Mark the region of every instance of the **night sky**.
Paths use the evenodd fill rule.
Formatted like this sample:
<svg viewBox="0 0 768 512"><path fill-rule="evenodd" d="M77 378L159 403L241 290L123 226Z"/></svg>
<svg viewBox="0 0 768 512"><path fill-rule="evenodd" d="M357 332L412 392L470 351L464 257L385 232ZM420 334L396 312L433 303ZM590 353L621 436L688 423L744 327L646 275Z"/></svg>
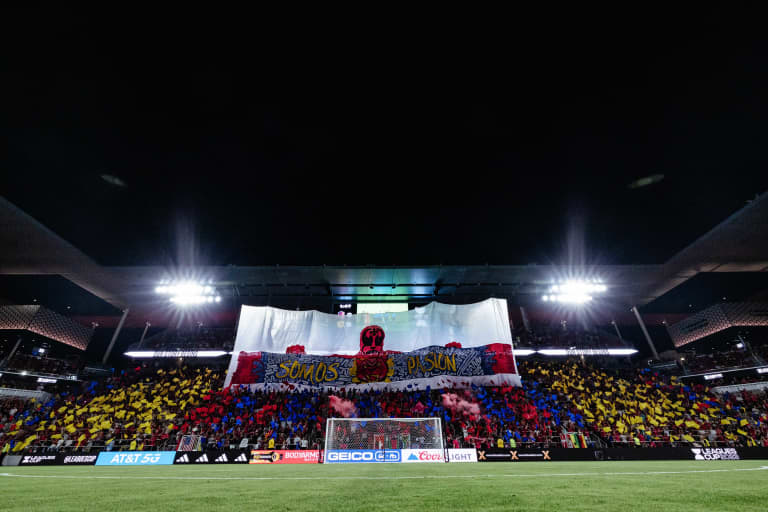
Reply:
<svg viewBox="0 0 768 512"><path fill-rule="evenodd" d="M422 45L337 37L326 51L325 39L300 41L288 34L273 40L261 33L265 19L243 32L215 18L203 26L152 19L96 21L95 15L16 12L5 21L19 31L6 48L0 75L5 91L0 126L0 193L103 265L174 264L394 264L661 263L768 188L768 47L750 13L701 12L681 23L666 21L663 35L642 22L630 27L614 22L606 35L586 27L572 32L521 30L522 19L491 40L465 44L466 31L455 30ZM630 189L637 179L662 174L662 181Z"/></svg>

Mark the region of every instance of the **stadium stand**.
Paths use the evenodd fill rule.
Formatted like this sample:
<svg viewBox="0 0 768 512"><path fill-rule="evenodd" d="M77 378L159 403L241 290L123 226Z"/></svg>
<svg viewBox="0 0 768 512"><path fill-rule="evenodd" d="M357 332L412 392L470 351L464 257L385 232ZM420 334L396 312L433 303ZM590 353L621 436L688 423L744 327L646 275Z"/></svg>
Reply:
<svg viewBox="0 0 768 512"><path fill-rule="evenodd" d="M542 323L532 323L527 327L519 326L513 329L513 337L516 347L535 348L587 348L594 349L624 347L626 343L620 340L616 336L597 329L586 329L572 323L559 322L550 324Z"/></svg>
<svg viewBox="0 0 768 512"><path fill-rule="evenodd" d="M691 357L686 358L684 366L689 373L698 373L716 370L743 368L757 365L762 363L753 354L745 350L732 350L728 351L705 354L695 354Z"/></svg>
<svg viewBox="0 0 768 512"><path fill-rule="evenodd" d="M28 371L43 375L52 375L52 376L76 374L81 366L81 362L77 359L64 359L25 354L17 352L7 364L7 370Z"/></svg>
<svg viewBox="0 0 768 512"><path fill-rule="evenodd" d="M174 350L179 349L188 350L211 349L232 350L234 343L234 330L229 328L209 328L202 327L193 329L166 329L144 340L140 347L136 344L131 346L130 349Z"/></svg>
<svg viewBox="0 0 768 512"><path fill-rule="evenodd" d="M301 392L266 392L222 388L223 370L210 368L160 368L144 365L120 371L111 378L84 383L78 391L59 391L46 400L7 398L0 401L0 449L7 453L59 450L117 450L174 449L183 433L201 435L208 449L223 449L239 445L244 438L252 448L323 448L325 418L338 415L331 405L331 395L353 403L358 417L443 417L447 447L612 447L713 446L721 447L768 446L768 394L763 390L718 395L703 384L683 383L678 377L645 368L604 370L571 359L555 361L534 360L519 364L524 386L495 388L474 387L464 391L434 389L410 392L375 391ZM445 400L446 393L454 393L463 406Z"/></svg>

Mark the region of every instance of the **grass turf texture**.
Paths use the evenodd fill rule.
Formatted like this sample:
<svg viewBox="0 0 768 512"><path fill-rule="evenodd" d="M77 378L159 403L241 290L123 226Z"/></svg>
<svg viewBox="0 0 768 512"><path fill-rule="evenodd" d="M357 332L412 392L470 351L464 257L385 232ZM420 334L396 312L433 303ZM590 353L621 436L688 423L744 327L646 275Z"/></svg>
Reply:
<svg viewBox="0 0 768 512"><path fill-rule="evenodd" d="M152 466L116 467L0 467L0 510L130 511L153 510L175 511L258 510L323 511L381 510L400 512L406 510L590 510L739 511L768 510L768 461L645 461L641 462L561 462L432 464L255 465Z"/></svg>

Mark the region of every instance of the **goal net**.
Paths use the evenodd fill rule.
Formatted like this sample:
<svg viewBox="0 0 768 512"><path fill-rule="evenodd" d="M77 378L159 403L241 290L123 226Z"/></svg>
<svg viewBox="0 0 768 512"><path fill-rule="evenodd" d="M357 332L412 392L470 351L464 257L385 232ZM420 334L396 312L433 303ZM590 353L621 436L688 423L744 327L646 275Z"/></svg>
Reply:
<svg viewBox="0 0 768 512"><path fill-rule="evenodd" d="M326 462L401 462L401 455L413 456L410 452L419 450L421 458L432 457L434 462L443 461L444 444L441 420L436 418L328 418L326 425L326 435L325 440Z"/></svg>

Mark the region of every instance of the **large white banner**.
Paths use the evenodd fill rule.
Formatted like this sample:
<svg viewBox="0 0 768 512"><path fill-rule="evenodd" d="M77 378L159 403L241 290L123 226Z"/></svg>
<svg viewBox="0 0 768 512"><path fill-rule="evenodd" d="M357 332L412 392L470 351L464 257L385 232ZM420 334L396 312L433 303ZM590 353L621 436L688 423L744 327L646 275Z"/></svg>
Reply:
<svg viewBox="0 0 768 512"><path fill-rule="evenodd" d="M231 378L237 367L238 354L245 352L285 353L290 346L301 345L306 354L327 355L353 355L367 352L372 344L376 352L383 351L409 352L432 346L442 346L457 341L463 348L480 347L495 343L512 345L506 299L489 299L478 303L466 305L448 305L434 302L407 312L337 316L316 311L295 311L266 307L242 306L234 350L225 384L229 385Z"/></svg>

